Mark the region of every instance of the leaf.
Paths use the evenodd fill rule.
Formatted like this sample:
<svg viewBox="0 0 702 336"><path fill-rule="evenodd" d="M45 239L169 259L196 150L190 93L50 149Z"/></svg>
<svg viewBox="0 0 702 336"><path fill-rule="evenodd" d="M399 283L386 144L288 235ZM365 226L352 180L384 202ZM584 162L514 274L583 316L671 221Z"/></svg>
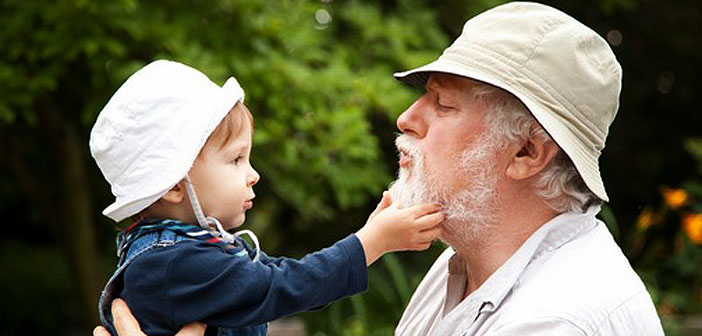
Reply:
<svg viewBox="0 0 702 336"><path fill-rule="evenodd" d="M607 204L603 204L601 210L599 214L602 219L605 223L615 239L615 240L619 241L620 237L620 233L619 226L612 210Z"/></svg>

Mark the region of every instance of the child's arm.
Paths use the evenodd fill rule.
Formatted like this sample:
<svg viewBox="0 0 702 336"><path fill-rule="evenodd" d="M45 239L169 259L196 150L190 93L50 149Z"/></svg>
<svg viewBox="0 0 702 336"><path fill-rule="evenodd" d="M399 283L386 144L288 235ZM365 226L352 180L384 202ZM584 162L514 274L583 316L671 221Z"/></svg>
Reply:
<svg viewBox="0 0 702 336"><path fill-rule="evenodd" d="M434 227L443 219L443 215L433 214L437 209L431 206L421 206L405 209L390 206L390 200L387 195L357 235L351 235L327 248L307 255L300 260L285 258L270 258L266 263L253 261L246 255L238 256L238 248L225 253L224 248L216 244L202 241L185 241L171 246L148 251L138 258L126 269L124 277L125 287L121 293L132 309L147 333L172 334L183 325L193 321L200 321L209 325L234 327L255 325L297 312L309 310L367 289L367 265L383 254L394 250L427 248L439 232Z"/></svg>
<svg viewBox="0 0 702 336"><path fill-rule="evenodd" d="M237 256L241 248L232 249L233 254L223 253L221 246L201 241L186 241L167 247L151 250L139 257L126 269L124 277L125 288L120 294L128 303L147 334L173 334L183 325L193 321L199 321L215 327L243 327L268 322L283 316L320 307L338 299L367 290L367 269L362 245L356 235L350 235L329 247L307 255L301 259L281 258L272 263L253 262L247 255Z"/></svg>
<svg viewBox="0 0 702 336"><path fill-rule="evenodd" d="M441 206L437 204L422 204L403 209L398 208L396 204L392 204L389 194L386 190L376 209L370 216L366 224L355 234L361 242L366 258L366 264L370 265L385 253L403 250L423 250L428 248L433 240L438 238L442 231L439 225L445 218L444 214L440 212Z"/></svg>
<svg viewBox="0 0 702 336"><path fill-rule="evenodd" d="M444 214L440 212L440 205L427 203L402 210L392 203L389 193L385 191L381 200L369 217L367 223L356 234L360 241L366 258L367 267L387 252L406 250L423 250L428 248L433 240L437 239L441 233L441 229L438 225L444 218ZM270 257L260 250L260 261L265 264L278 264L282 261L291 258L283 257ZM255 251L249 248L251 257L255 256Z"/></svg>

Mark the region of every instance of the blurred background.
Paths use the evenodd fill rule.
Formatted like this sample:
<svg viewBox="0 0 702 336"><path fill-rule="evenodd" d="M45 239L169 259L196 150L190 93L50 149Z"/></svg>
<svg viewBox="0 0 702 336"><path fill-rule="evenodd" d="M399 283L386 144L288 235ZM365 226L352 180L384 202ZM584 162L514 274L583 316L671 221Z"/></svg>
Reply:
<svg viewBox="0 0 702 336"><path fill-rule="evenodd" d="M392 73L431 62L459 34L465 20L503 0L392 0L360 1L213 0L111 1L69 0L0 0L0 216L4 219L0 236L0 335L87 335L98 322L96 304L101 288L116 264L114 236L125 223L116 224L100 214L113 198L88 150L89 131L96 116L115 90L131 73L152 60L164 58L183 62L200 70L221 85L228 76L235 75L247 93L246 103L256 117L253 163L263 177L255 189L259 199L246 225L258 234L268 254L297 257L328 245L360 228L394 175L397 159L393 144L396 118L420 92L393 80ZM545 2L563 10L594 29L609 42L625 70L620 112L612 127L600 164L612 202L600 213L652 295L668 335L702 335L702 114L694 99L702 90L702 49L699 38L702 28L702 5L696 0L566 0ZM321 311L295 315L294 324L306 335L390 335L418 281L444 247L436 245L426 252L389 254L370 268L370 291L334 304Z"/></svg>

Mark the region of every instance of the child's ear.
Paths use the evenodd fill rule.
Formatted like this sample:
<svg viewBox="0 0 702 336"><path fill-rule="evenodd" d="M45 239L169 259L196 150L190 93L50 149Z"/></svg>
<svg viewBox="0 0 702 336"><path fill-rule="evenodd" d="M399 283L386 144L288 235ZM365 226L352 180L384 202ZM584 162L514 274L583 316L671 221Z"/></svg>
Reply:
<svg viewBox="0 0 702 336"><path fill-rule="evenodd" d="M185 197L186 193L184 185L185 181L180 181L167 192L161 199L162 201L175 204L181 203Z"/></svg>
<svg viewBox="0 0 702 336"><path fill-rule="evenodd" d="M506 171L507 176L516 180L523 180L531 177L542 171L555 156L559 150L559 148L554 141L550 140L543 136L536 135L529 138L519 151L515 155L511 160Z"/></svg>

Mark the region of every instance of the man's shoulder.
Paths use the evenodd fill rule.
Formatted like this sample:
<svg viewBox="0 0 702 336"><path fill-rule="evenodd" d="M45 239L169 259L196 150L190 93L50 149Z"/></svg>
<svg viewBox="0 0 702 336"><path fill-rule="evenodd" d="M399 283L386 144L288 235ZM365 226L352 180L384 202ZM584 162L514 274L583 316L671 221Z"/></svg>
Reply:
<svg viewBox="0 0 702 336"><path fill-rule="evenodd" d="M550 292L559 291L569 292L576 296L580 293L605 293L617 297L623 297L644 287L642 282L619 247L615 242L604 224L600 223L589 232L555 249L546 251L533 257L519 281L520 285L538 289L542 288Z"/></svg>
<svg viewBox="0 0 702 336"><path fill-rule="evenodd" d="M634 271L619 247L615 243L604 224L600 223L592 231L569 242L554 250L535 256L515 285L504 307L516 314L536 319L547 317L552 317L570 321L586 331L599 330L614 314L634 324L637 316L644 319L646 314L658 320L649 295L642 281Z"/></svg>

